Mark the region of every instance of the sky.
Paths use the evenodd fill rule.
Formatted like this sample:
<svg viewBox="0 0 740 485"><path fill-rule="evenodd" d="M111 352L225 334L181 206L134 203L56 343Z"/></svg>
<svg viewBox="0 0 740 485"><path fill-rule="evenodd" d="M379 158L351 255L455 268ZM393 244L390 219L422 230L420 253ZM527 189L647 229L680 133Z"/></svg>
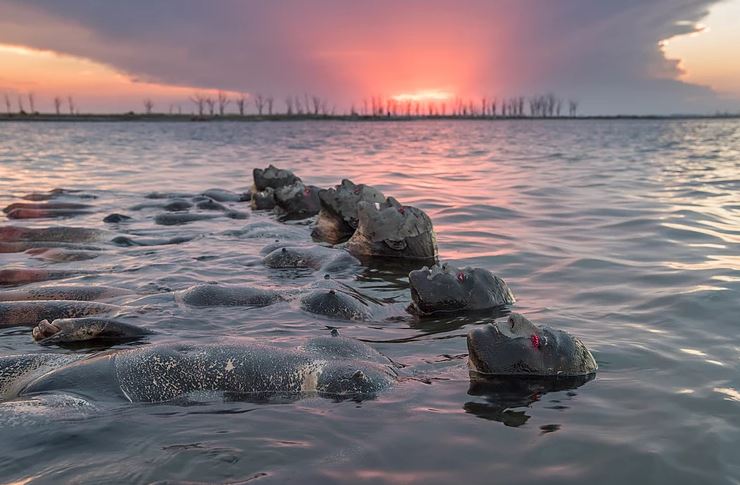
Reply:
<svg viewBox="0 0 740 485"><path fill-rule="evenodd" d="M286 96L317 95L340 113L374 96L453 103L456 98L475 100L550 93L578 101L580 114L654 114L740 112L740 0L375 0L366 2L339 0L223 0L211 2L196 0L0 0L0 111L5 111L5 93L16 111L19 100L27 111L32 92L35 110L52 113L56 96L66 111L70 96L78 112L142 112L145 98L154 101L155 111L193 112L194 104L189 100L196 92L211 95L221 89L233 98L241 93L254 99L257 94L274 97L276 110L284 110Z"/></svg>

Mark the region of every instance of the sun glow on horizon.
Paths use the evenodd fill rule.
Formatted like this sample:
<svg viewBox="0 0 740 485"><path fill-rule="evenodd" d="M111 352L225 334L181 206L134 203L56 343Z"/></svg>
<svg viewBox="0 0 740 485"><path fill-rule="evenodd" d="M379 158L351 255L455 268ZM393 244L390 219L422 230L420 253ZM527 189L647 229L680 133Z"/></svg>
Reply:
<svg viewBox="0 0 740 485"><path fill-rule="evenodd" d="M409 101L414 102L418 101L421 102L428 101L446 101L452 99L453 93L445 90L435 89L428 89L426 90L421 90L411 93L402 93L397 95L391 96L392 99L399 102L404 102Z"/></svg>

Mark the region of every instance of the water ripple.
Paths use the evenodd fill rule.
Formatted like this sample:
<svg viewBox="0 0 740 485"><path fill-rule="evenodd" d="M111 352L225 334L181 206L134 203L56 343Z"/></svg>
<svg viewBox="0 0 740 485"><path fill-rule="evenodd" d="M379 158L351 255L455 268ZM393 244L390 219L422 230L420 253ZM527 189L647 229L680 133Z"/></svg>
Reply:
<svg viewBox="0 0 740 485"><path fill-rule="evenodd" d="M518 309L536 320L573 332L592 348L601 368L596 380L579 389L537 394L513 402L505 396L469 394L464 333L486 319L455 318L426 321L403 318L373 323L328 321L305 313L290 301L266 308L188 308L172 303L156 303L133 317L139 325L159 331L154 341L211 340L227 336L267 339L287 345L337 325L345 335L376 341L378 349L405 366L412 377L376 400L359 403L313 399L286 404L201 403L197 406L127 406L81 420L64 420L33 429L4 427L0 461L5 481L98 483L103 482L295 480L447 483L453 480L519 482L549 481L727 483L740 480L737 444L740 440L740 349L736 340L740 308L740 124L736 121L620 121L587 122L251 123L3 124L0 142L0 203L7 204L24 194L60 186L94 191L99 212L73 220L75 225L104 228L103 216L139 204L146 192L172 190L194 193L214 186L241 191L251 186L251 169L272 163L294 170L308 182L326 187L346 178L376 186L403 202L426 209L435 223L441 256L457 264L487 267L506 279L518 298ZM49 263L20 254L1 254L3 265L96 270L78 281L126 287L144 296L206 282L298 288L316 280L313 272L274 272L259 264L261 248L278 237L306 240L308 228L296 224L286 231L267 214L253 214L249 221L209 220L175 229L154 226L154 210L143 210L124 228L107 227L143 237L197 236L185 244L139 248L108 247L98 258L85 262ZM369 267L347 281L378 298L393 298L401 307L409 301L405 272ZM25 329L0 329L3 353L38 352ZM42 227L49 221L13 221L17 224Z"/></svg>

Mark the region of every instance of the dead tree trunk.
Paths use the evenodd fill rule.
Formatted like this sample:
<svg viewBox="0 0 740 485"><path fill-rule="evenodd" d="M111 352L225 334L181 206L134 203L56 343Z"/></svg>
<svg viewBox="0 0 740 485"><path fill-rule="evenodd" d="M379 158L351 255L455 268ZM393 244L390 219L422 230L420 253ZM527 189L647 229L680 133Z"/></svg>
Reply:
<svg viewBox="0 0 740 485"><path fill-rule="evenodd" d="M198 114L198 116L202 117L204 115L205 103L206 98L202 93L197 93L190 97L190 100L195 104Z"/></svg>
<svg viewBox="0 0 740 485"><path fill-rule="evenodd" d="M258 94L258 95L254 97L254 107L257 108L257 114L262 117L262 113L265 109L265 97L260 94Z"/></svg>
<svg viewBox="0 0 740 485"><path fill-rule="evenodd" d="M288 116L292 116L293 114L293 100L292 96L289 96L285 98L286 111L286 115Z"/></svg>
<svg viewBox="0 0 740 485"><path fill-rule="evenodd" d="M224 116L227 107L230 103L230 100L227 96L223 91L218 91L217 96L218 108L220 116Z"/></svg>
<svg viewBox="0 0 740 485"><path fill-rule="evenodd" d="M573 100L569 100L569 113L570 117L575 118L577 115L578 101Z"/></svg>
<svg viewBox="0 0 740 485"><path fill-rule="evenodd" d="M246 102L247 98L244 94L241 94L236 100L235 102L237 106L240 116L244 116Z"/></svg>

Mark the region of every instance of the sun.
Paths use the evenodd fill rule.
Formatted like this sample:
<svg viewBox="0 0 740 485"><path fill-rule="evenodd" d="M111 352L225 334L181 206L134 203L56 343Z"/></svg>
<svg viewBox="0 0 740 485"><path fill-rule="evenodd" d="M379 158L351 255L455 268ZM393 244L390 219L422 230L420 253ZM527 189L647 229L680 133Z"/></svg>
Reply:
<svg viewBox="0 0 740 485"><path fill-rule="evenodd" d="M419 101L419 102L444 101L451 99L453 95L451 92L439 89L425 89L409 93L403 93L391 96L392 99L399 102L405 102L410 101L414 102Z"/></svg>

